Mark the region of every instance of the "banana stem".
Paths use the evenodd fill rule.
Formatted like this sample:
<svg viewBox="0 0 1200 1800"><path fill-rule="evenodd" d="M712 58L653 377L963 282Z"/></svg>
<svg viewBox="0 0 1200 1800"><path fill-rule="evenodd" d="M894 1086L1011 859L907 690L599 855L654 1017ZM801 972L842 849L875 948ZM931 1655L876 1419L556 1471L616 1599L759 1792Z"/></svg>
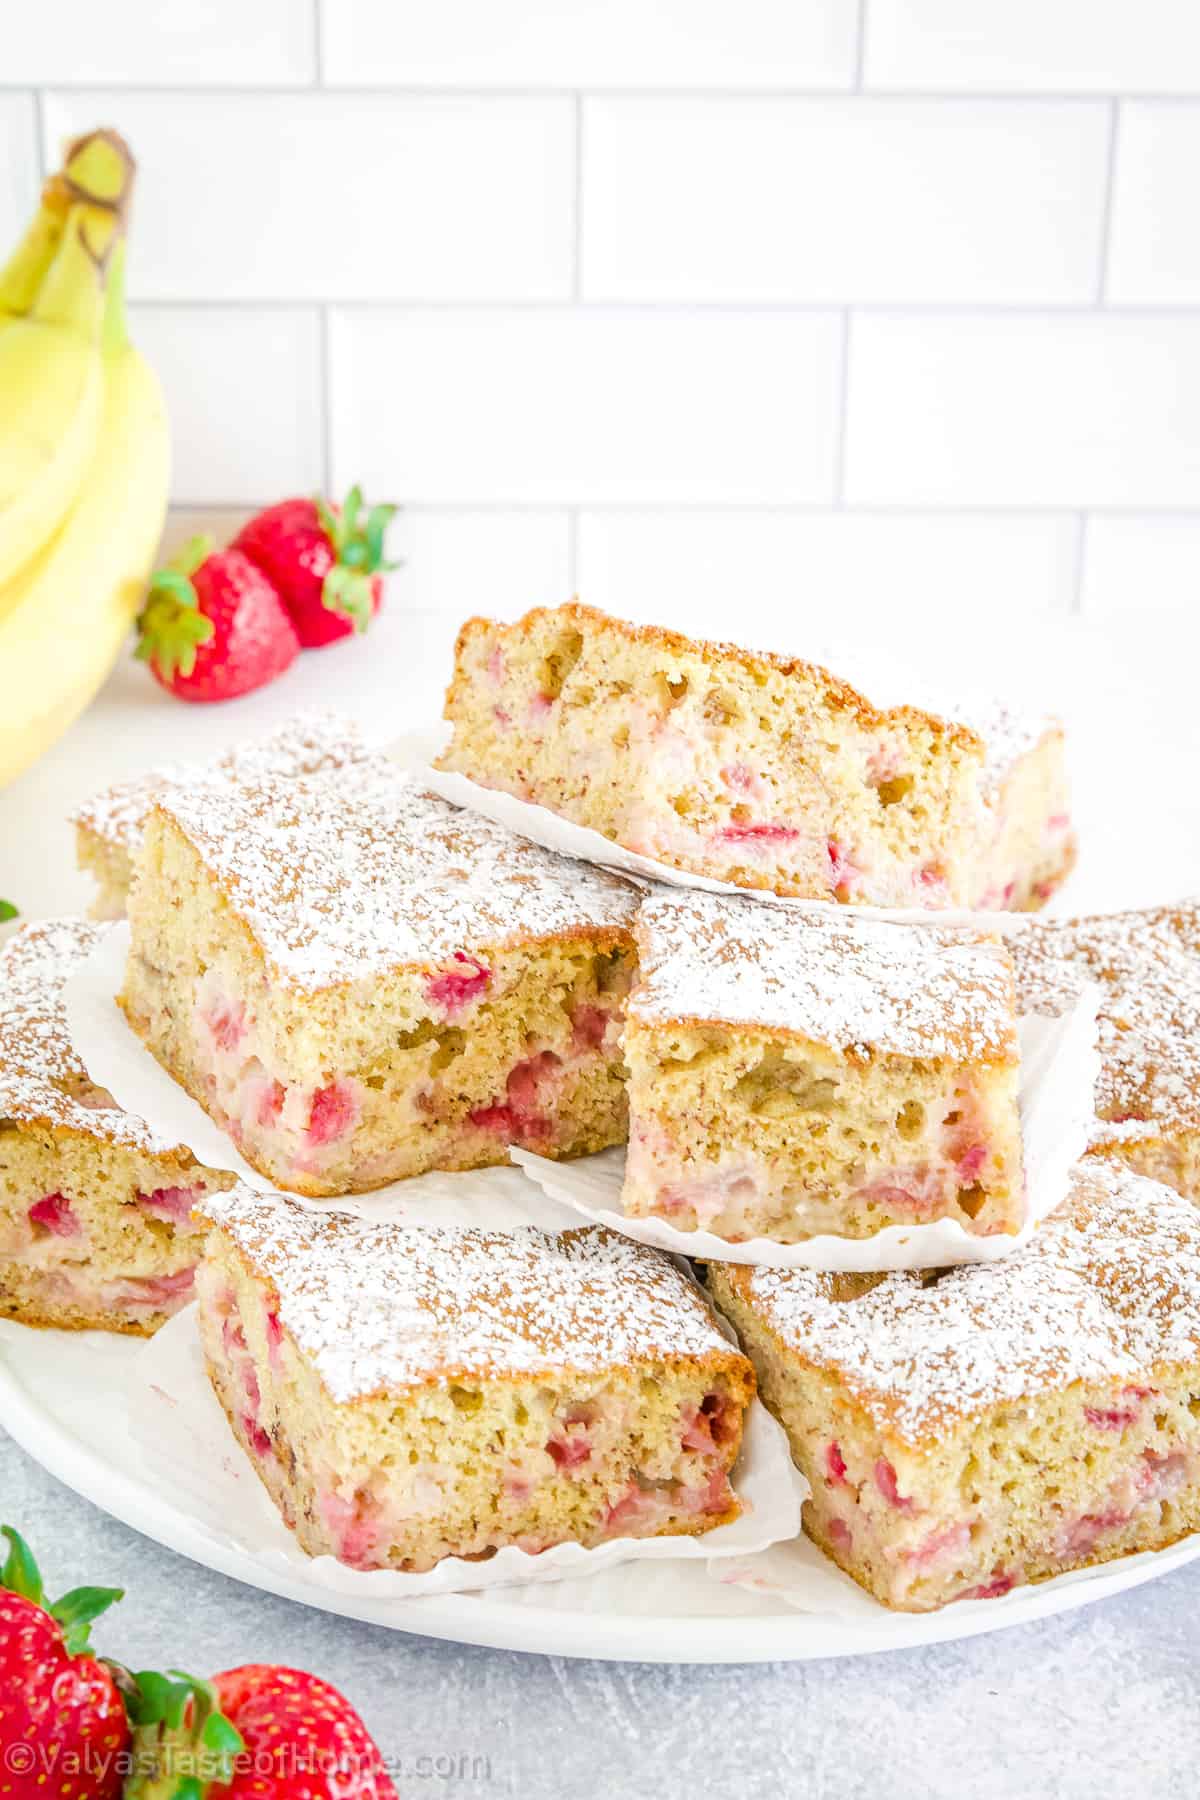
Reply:
<svg viewBox="0 0 1200 1800"><path fill-rule="evenodd" d="M114 132L98 130L70 146L61 179L70 201L59 245L29 311L34 319L92 336L99 330L104 315L110 265L125 236L134 165L125 142Z"/></svg>
<svg viewBox="0 0 1200 1800"><path fill-rule="evenodd" d="M111 130L90 133L67 146L62 169L45 180L37 211L9 259L0 268L0 315L20 316L30 311L59 249L71 203L85 203L114 211L126 221L135 170L134 160L122 138Z"/></svg>

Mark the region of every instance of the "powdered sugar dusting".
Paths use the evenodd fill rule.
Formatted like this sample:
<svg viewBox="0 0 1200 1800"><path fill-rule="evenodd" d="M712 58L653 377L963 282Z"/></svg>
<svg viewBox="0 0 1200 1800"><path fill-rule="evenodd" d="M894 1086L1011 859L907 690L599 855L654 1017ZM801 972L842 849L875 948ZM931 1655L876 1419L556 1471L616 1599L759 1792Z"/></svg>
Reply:
<svg viewBox="0 0 1200 1800"><path fill-rule="evenodd" d="M1200 1355L1200 1210L1167 1188L1117 1167L1087 1161L1074 1170L1071 1198L1024 1249L1006 1260L945 1271L932 1281L917 1271L877 1279L765 1268L735 1272L739 1293L792 1352L838 1378L877 1425L917 1444L997 1404L1064 1388L1076 1382L1150 1376L1158 1365L1190 1362Z"/></svg>
<svg viewBox="0 0 1200 1800"><path fill-rule="evenodd" d="M511 945L600 930L626 934L638 901L636 891L616 877L548 852L489 820L407 787L404 776L389 766L338 771L290 781L208 782L162 797L160 807L188 837L236 912L251 929L273 971L288 987L307 992L406 966L442 965L455 951Z"/></svg>
<svg viewBox="0 0 1200 1800"><path fill-rule="evenodd" d="M567 1371L600 1371L651 1359L729 1357L735 1354L714 1321L703 1298L665 1256L593 1227L559 1234L532 1228L498 1231L406 1227L311 1211L282 1196L239 1188L204 1198L203 1209L278 1293L280 1319L337 1403L419 1384Z"/></svg>
<svg viewBox="0 0 1200 1800"><path fill-rule="evenodd" d="M0 1114L24 1124L47 1124L151 1154L179 1153L181 1145L158 1136L145 1121L120 1109L105 1090L94 1087L74 1046L67 1023L63 994L65 982L84 961L106 929L73 917L26 924L0 947Z"/></svg>
<svg viewBox="0 0 1200 1800"><path fill-rule="evenodd" d="M791 1034L843 1051L874 1048L904 1056L1017 1058L1012 963L1003 946L979 935L860 919L842 908L804 914L757 900L680 891L647 899L636 922L641 975L630 1001L630 1015L651 1024L693 1019L756 1026Z"/></svg>
<svg viewBox="0 0 1200 1800"><path fill-rule="evenodd" d="M235 747L211 763L171 763L110 787L88 800L73 816L72 822L131 853L139 847L147 820L157 801L171 790L217 772L241 781L273 776L287 779L329 768L365 763L380 753L369 748L357 723L335 712L319 710L298 715L261 740Z"/></svg>
<svg viewBox="0 0 1200 1800"><path fill-rule="evenodd" d="M1200 901L1192 900L1178 906L1034 924L1012 940L1022 1007L1050 1016L1065 1011L1083 978L1098 982L1103 994L1099 1016L1100 1074L1096 1090L1097 1118L1093 1142L1108 1143L1155 1138L1175 1129L1200 1129Z"/></svg>

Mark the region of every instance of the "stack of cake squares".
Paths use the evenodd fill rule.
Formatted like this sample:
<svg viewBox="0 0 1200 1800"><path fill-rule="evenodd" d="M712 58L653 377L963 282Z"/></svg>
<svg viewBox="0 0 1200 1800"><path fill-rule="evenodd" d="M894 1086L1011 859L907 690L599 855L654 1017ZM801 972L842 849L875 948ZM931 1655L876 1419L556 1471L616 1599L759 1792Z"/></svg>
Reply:
<svg viewBox="0 0 1200 1800"><path fill-rule="evenodd" d="M127 914L130 944L119 1004L132 1031L277 1192L251 1192L91 1089L66 1027L61 985L106 927L71 920L26 928L7 944L0 1010L0 1310L29 1323L153 1332L195 1292L210 1379L239 1442L302 1549L363 1569L429 1570L445 1558L709 1531L737 1517L736 1462L755 1391L779 1420L812 1491L804 1527L830 1558L886 1606L924 1611L1174 1541L1200 1522L1200 907L990 928L988 917L1040 908L1074 863L1061 725L995 704L937 706L863 673L633 626L577 605L463 626L445 707L453 732L440 767L475 784L477 809L430 794L338 720L305 721L206 767L162 770L96 798L76 818L81 863L98 877L98 915ZM624 1232L413 1228L355 1217L337 1201L434 1172L484 1170L520 1151L572 1160L624 1147ZM1022 1133L1019 1017L1068 1011L1086 980L1100 987L1100 1073L1091 1139L1052 1217L1032 1231ZM782 1266L817 1237L858 1247L935 1224L989 1247L990 1261L920 1271ZM546 848L496 817L497 801L519 827L533 805L659 869L649 882ZM636 1238L646 1220L756 1251L687 1272Z"/></svg>

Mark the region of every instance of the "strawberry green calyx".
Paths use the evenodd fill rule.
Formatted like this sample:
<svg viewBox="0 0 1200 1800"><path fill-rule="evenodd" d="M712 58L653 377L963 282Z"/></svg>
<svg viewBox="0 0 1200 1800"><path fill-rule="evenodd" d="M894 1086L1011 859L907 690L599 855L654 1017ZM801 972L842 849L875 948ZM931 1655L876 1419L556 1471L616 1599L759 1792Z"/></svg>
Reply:
<svg viewBox="0 0 1200 1800"><path fill-rule="evenodd" d="M366 632L372 615L373 578L399 566L384 559L384 540L387 528L398 509L385 503L365 509L361 487L354 485L340 511L318 496L314 501L320 523L329 540L335 559L324 580L321 599L326 608L351 619L356 632Z"/></svg>
<svg viewBox="0 0 1200 1800"><path fill-rule="evenodd" d="M62 1627L66 1652L72 1657L84 1654L90 1650L89 1632L92 1622L123 1597L123 1590L87 1587L73 1589L55 1603L47 1602L38 1566L26 1542L12 1527L3 1526L0 1532L8 1542L9 1551L0 1573L0 1588L16 1594L47 1612Z"/></svg>
<svg viewBox="0 0 1200 1800"><path fill-rule="evenodd" d="M0 898L0 923L5 923L19 917L19 910L13 903Z"/></svg>
<svg viewBox="0 0 1200 1800"><path fill-rule="evenodd" d="M133 1775L124 1788L124 1800L202 1800L210 1785L229 1785L236 1771L236 1760L245 1750L244 1739L222 1711L215 1686L176 1669L164 1673L140 1671L124 1683L124 1701L133 1731Z"/></svg>
<svg viewBox="0 0 1200 1800"><path fill-rule="evenodd" d="M145 604L137 620L139 639L135 652L137 659L151 662L167 680L179 672L186 678L193 673L198 647L213 637L214 625L202 612L192 578L213 549L212 539L205 536L193 537L172 562L152 575Z"/></svg>

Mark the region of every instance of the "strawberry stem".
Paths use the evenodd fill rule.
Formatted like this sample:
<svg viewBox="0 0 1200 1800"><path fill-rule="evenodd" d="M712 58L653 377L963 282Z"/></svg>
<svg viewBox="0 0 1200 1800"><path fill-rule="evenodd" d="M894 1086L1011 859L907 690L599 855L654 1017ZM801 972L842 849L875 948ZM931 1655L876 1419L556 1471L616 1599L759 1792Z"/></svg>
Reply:
<svg viewBox="0 0 1200 1800"><path fill-rule="evenodd" d="M9 901L0 898L0 923L7 922L19 916L19 909Z"/></svg>
<svg viewBox="0 0 1200 1800"><path fill-rule="evenodd" d="M174 1669L165 1674L143 1670L132 1677L125 1690L125 1705L134 1733L135 1766L142 1772L125 1787L125 1800L201 1800L211 1784L227 1785L234 1778L236 1758L245 1752L245 1741L232 1722L223 1714L215 1685Z"/></svg>
<svg viewBox="0 0 1200 1800"><path fill-rule="evenodd" d="M92 1622L123 1597L123 1590L91 1587L73 1589L52 1605L47 1604L41 1575L36 1561L26 1542L12 1527L2 1526L0 1530L9 1543L9 1552L0 1573L0 1587L14 1593L47 1611L63 1629L65 1645L68 1655L77 1656L90 1649L89 1633Z"/></svg>
<svg viewBox="0 0 1200 1800"><path fill-rule="evenodd" d="M371 623L374 577L399 566L384 559L384 541L387 528L398 509L395 505L382 504L369 508L363 517L364 499L360 485L354 484L340 510L318 496L314 502L318 517L334 552L334 562L323 582L322 602L325 607L352 620L356 632L365 632Z"/></svg>
<svg viewBox="0 0 1200 1800"><path fill-rule="evenodd" d="M135 651L136 659L152 662L165 679L170 680L178 671L187 679L194 671L198 647L212 637L216 627L199 609L199 601L192 578L213 549L212 538L198 534L187 543L170 564L152 574L146 602L137 620L139 639Z"/></svg>

